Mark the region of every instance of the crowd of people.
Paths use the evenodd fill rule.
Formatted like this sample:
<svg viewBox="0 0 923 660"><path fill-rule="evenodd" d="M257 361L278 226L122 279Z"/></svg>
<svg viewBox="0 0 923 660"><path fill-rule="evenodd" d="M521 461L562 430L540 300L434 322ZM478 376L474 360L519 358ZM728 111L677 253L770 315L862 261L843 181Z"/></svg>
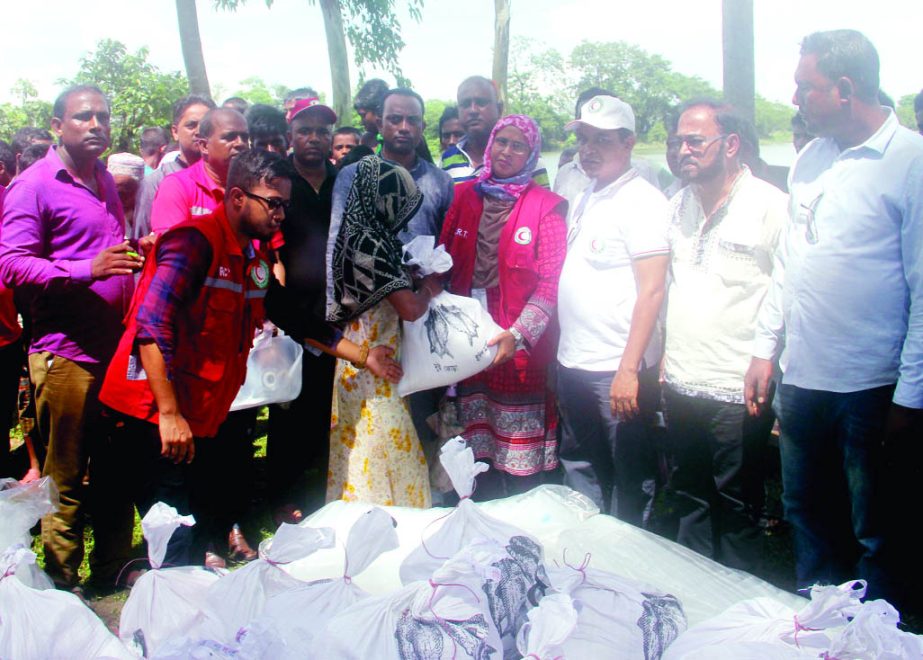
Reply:
<svg viewBox="0 0 923 660"><path fill-rule="evenodd" d="M54 104L51 131L27 127L0 148L0 280L0 393L11 414L20 391L31 404L21 414L29 458L23 479L52 476L60 491L61 507L41 521L46 573L62 588L77 589L87 515L93 526L92 584L114 584L130 552L133 517L162 500L199 521L171 538L166 563L217 565L256 557L239 524L247 506L256 410L228 411L242 382L254 332L280 328L305 346L301 394L291 403L270 406L267 451L270 508L276 522L299 522L316 504L308 474L326 475L326 498L411 507L451 504L450 496L431 487L430 466L450 428L491 468L478 477L474 499L504 498L544 483L563 483L588 497L605 513L656 530L730 567L756 572L763 556L764 485L770 434L779 421L784 515L793 530L798 586L864 578L871 594L901 602L920 582L909 540L923 416L923 137L903 127L879 97L879 60L874 46L858 31L838 30L806 36L795 75L793 142L799 153L790 172L763 162L754 125L722 100L688 100L667 120L666 170L635 155L636 117L615 90L587 89L577 100L572 130L577 148L565 151L551 187L535 119L505 112L494 82L476 75L460 82L455 106L439 120L441 159L433 159L423 138L425 101L416 91L369 80L354 101L363 131L349 126L308 87L291 93L282 108L191 95L175 101L171 132L146 127L139 154L109 155L109 106L102 91L88 84L65 89ZM478 300L500 328L489 368L449 387L399 397L401 322L420 320L443 290ZM417 236L434 236L453 259L449 273L422 276L405 265L401 247ZM914 108L923 134L923 91ZM31 386L19 387L25 359Z"/></svg>

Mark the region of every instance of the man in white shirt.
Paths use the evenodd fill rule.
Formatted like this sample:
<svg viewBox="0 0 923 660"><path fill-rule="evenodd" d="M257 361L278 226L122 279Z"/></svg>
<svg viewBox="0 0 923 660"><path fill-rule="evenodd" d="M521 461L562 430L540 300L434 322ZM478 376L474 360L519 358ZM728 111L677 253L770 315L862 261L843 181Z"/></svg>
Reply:
<svg viewBox="0 0 923 660"><path fill-rule="evenodd" d="M681 175L689 184L672 198L670 230L671 272L666 319L666 342L663 372L665 411L668 429L668 442L674 465L668 490L677 525L677 541L715 560L738 569L753 571L759 564L762 535L758 523L763 501L763 454L773 421L771 410L756 418L748 416L740 383L749 365L758 311L769 287L776 244L787 219L787 197L773 186L755 177L740 159L741 137L745 120L721 100L693 101L681 110L673 140Z"/></svg>
<svg viewBox="0 0 923 660"><path fill-rule="evenodd" d="M790 173L790 224L778 251L770 292L762 306L751 365L744 383L748 407L755 415L767 405L772 360L781 352L782 382L779 388L784 509L794 531L798 586L860 578L868 580L869 596L896 596L895 583L911 584L919 560L896 565L897 554L916 545L899 541L912 525L906 513L919 499L919 474L908 479L909 470L919 470L919 442L923 434L923 158L923 138L900 126L893 112L879 104L879 60L874 46L858 31L840 30L810 34L802 43L794 99L809 131L819 137L802 149ZM887 516L902 517L895 527Z"/></svg>
<svg viewBox="0 0 923 660"><path fill-rule="evenodd" d="M582 165L578 154L568 162L559 166L554 182L553 191L568 199L574 199L587 188L592 178ZM674 183L674 177L662 167L643 158L632 158L631 165L641 177L663 192ZM581 92L577 99L575 111L575 121L579 121L581 117L581 110L590 99L597 96L606 96L617 98L615 94L610 91L597 87L592 87Z"/></svg>
<svg viewBox="0 0 923 660"><path fill-rule="evenodd" d="M660 357L660 342L656 327L664 296L665 277L669 259L666 232L667 200L631 166L635 121L631 106L611 95L593 96L582 108L581 118L567 125L577 134L581 160L591 182L586 191L570 200L568 251L559 282L559 317L560 325L558 398L562 414L562 438L559 456L566 484L590 497L602 510L637 525L645 523L653 495L654 453L648 430L658 402L657 367Z"/></svg>

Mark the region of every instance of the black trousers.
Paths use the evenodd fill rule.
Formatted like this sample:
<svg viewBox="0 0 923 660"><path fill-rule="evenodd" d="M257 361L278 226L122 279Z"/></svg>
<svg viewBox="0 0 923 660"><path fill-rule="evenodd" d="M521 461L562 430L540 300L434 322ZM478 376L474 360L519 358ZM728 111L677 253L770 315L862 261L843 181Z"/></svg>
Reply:
<svg viewBox="0 0 923 660"><path fill-rule="evenodd" d="M763 544L763 536L758 524L764 498L764 453L774 419L770 409L757 418L749 416L744 405L691 397L676 393L666 386L664 396L668 443L673 465L667 491L667 500L676 529L676 541L730 567L753 572L759 565Z"/></svg>
<svg viewBox="0 0 923 660"><path fill-rule="evenodd" d="M638 526L645 526L649 519L656 489L656 454L651 429L660 396L656 368L640 372L638 401L641 414L637 419L621 421L611 412L610 388L615 372L591 372L558 366L558 400L561 413L561 440L559 457L563 470L565 484L590 498L604 512Z"/></svg>
<svg viewBox="0 0 923 660"><path fill-rule="evenodd" d="M3 438L0 442L0 477L20 478L19 469L14 467L10 452L9 430L14 424L14 418L17 408L18 387L23 364L25 360L21 340L17 340L0 348L0 426L3 430Z"/></svg>
<svg viewBox="0 0 923 660"><path fill-rule="evenodd" d="M291 504L303 507L316 502L309 502L309 493L318 492L320 506L324 502L329 454L329 438L334 374L336 359L326 354L316 356L305 350L303 361L302 388L300 396L286 406L270 405L267 450L269 496L272 507ZM315 468L321 475L321 484L308 484L305 480L305 471Z"/></svg>
<svg viewBox="0 0 923 660"><path fill-rule="evenodd" d="M140 517L144 517L155 503L159 501L174 507L182 515L190 515L189 480L190 465L183 463L177 464L161 455L161 443L158 425L108 410L105 418L110 422L109 441L113 460L108 467L117 462L120 470L107 469L104 473L113 481L119 480L106 489L110 494L115 492L122 493L122 501L113 506L136 505ZM201 564L204 556L199 554L193 562L193 529L181 525L171 536L163 563L163 567Z"/></svg>

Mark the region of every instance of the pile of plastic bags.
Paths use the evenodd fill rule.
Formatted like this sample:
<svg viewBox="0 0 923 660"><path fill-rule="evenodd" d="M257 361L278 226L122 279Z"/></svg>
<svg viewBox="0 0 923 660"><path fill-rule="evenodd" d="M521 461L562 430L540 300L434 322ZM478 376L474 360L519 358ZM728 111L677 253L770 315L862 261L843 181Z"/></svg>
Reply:
<svg viewBox="0 0 923 660"><path fill-rule="evenodd" d="M11 479L0 479L0 547L5 548L0 555L0 658L15 660L34 658L132 658L136 657L110 632L99 618L76 595L54 589L50 580L35 564L35 555L31 550L30 530L42 516L57 509L58 493L53 481L47 477L25 485Z"/></svg>
<svg viewBox="0 0 923 660"><path fill-rule="evenodd" d="M282 525L274 537L260 544L260 559L234 572L161 566L169 538L179 526L195 523L166 505L156 505L142 521L152 569L137 581L122 612L119 640L77 597L53 590L24 544L36 519L54 506L52 484L0 490L0 520L17 521L0 538L10 546L0 557L0 658L235 658L239 660L314 658L447 660L451 658L560 660L610 657L671 660L701 658L877 658L923 658L923 639L898 630L898 613L885 601L864 602L864 583L814 588L807 599L781 591L749 575L727 569L675 544L598 513L587 499L564 487L543 487L517 497L477 505L470 498L477 474L485 470L460 438L445 444L440 459L461 500L456 508L421 510L332 502L298 525Z"/></svg>

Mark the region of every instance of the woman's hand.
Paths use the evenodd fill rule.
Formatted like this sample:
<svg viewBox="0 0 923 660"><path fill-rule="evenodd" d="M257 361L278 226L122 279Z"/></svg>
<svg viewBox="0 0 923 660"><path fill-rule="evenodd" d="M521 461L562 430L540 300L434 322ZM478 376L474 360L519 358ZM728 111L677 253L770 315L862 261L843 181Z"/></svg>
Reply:
<svg viewBox="0 0 923 660"><path fill-rule="evenodd" d="M443 274L433 273L424 277L420 281L420 288L426 288L433 298L439 295L444 289L443 284Z"/></svg>
<svg viewBox="0 0 923 660"><path fill-rule="evenodd" d="M487 345L490 346L498 345L498 350L489 368L493 368L502 364L512 358L516 351L515 345L516 341L515 337L507 330L502 332L488 341Z"/></svg>
<svg viewBox="0 0 923 660"><path fill-rule="evenodd" d="M366 361L366 366L372 374L378 377L389 381L395 384L399 382L403 374L400 364L392 358L394 351L391 347L383 345L380 345L370 348Z"/></svg>
<svg viewBox="0 0 923 660"><path fill-rule="evenodd" d="M637 400L639 388L638 375L634 371L619 369L613 379L610 389L610 404L612 414L623 420L628 420L637 416L640 412Z"/></svg>

